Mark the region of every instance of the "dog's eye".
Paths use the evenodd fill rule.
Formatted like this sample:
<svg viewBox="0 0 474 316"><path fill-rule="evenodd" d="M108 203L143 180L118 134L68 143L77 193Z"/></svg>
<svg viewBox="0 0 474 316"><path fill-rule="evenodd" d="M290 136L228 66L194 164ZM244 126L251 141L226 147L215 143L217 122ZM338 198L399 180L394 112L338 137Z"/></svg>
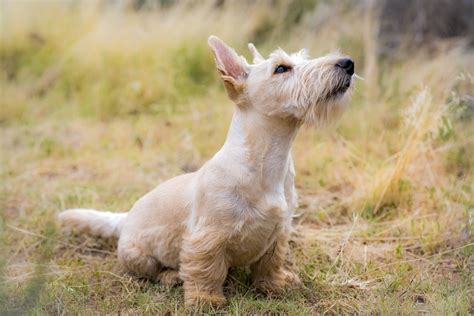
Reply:
<svg viewBox="0 0 474 316"><path fill-rule="evenodd" d="M284 73L290 70L291 68L287 66L283 65L278 65L280 66L277 66L274 72L275 74L279 74Z"/></svg>

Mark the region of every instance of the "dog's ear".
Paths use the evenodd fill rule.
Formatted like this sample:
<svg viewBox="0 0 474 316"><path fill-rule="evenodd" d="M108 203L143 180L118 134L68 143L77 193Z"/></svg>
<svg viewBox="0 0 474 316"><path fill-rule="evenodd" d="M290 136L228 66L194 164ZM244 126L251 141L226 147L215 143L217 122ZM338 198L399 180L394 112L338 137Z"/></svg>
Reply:
<svg viewBox="0 0 474 316"><path fill-rule="evenodd" d="M248 47L253 56L253 63L256 64L263 62L265 60L254 45L253 43L248 43Z"/></svg>
<svg viewBox="0 0 474 316"><path fill-rule="evenodd" d="M220 73L230 99L238 103L241 95L245 87L245 81L248 75L248 71L249 67L247 62L244 57L237 55L234 49L231 48L218 38L214 36L209 36L208 43L214 53L216 66Z"/></svg>

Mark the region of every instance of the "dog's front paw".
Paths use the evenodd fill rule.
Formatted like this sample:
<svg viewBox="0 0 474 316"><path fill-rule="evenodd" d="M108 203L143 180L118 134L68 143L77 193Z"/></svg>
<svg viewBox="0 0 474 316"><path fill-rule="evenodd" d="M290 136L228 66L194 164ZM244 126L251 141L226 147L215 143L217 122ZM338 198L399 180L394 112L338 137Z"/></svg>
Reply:
<svg viewBox="0 0 474 316"><path fill-rule="evenodd" d="M283 269L278 270L278 271L264 277L260 277L254 280L254 284L256 288L262 291L267 294L274 295L278 295L282 293L285 289L285 288L289 286L294 287L299 287L302 283L300 279L296 273Z"/></svg>
<svg viewBox="0 0 474 316"><path fill-rule="evenodd" d="M261 279L255 281L254 284L255 287L262 292L267 295L273 296L277 296L281 295L284 291L286 283L285 281L281 280L275 281L277 280L271 279Z"/></svg>
<svg viewBox="0 0 474 316"><path fill-rule="evenodd" d="M256 278L254 281L254 286L261 291L268 295L278 295L282 293L287 283L286 275L282 270L269 275L262 277Z"/></svg>
<svg viewBox="0 0 474 316"><path fill-rule="evenodd" d="M226 302L226 298L222 295L218 295L212 294L205 292L193 292L191 293L185 293L185 304L188 305L198 305L200 304L205 305L209 305L213 307L219 307L223 306Z"/></svg>
<svg viewBox="0 0 474 316"><path fill-rule="evenodd" d="M301 280L298 275L294 272L288 270L284 270L285 276L286 281L288 285L294 287L298 287L302 285L303 284Z"/></svg>

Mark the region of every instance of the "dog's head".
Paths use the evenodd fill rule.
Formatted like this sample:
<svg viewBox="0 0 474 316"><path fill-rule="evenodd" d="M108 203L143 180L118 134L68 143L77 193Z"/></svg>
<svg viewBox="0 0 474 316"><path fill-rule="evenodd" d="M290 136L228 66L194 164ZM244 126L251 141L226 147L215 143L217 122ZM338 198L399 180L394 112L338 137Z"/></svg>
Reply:
<svg viewBox="0 0 474 316"><path fill-rule="evenodd" d="M221 74L229 97L242 109L254 109L270 117L277 117L318 126L330 121L339 116L343 109L352 89L353 84L354 64L351 59L337 54L330 55L315 59L309 59L304 50L294 54L288 54L281 49L274 51L268 59L263 58L253 44L249 44L249 48L253 55L253 64L249 64L244 57L240 56L231 48L215 36L211 36L208 42L214 53L217 67Z"/></svg>

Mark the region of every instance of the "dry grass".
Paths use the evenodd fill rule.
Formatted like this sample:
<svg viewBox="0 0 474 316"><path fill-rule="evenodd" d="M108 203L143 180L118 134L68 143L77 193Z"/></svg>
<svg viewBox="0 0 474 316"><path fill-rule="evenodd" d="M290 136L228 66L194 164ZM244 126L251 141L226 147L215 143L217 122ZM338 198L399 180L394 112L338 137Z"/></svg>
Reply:
<svg viewBox="0 0 474 316"><path fill-rule="evenodd" d="M472 54L452 43L430 52L422 50L401 62L378 59L374 12L327 5L305 6L306 13L298 23L288 25L300 8L293 1L274 8L263 2L248 7L234 3L218 10L209 1L190 9L184 6L144 13L102 12L89 5L71 2L18 4L2 2L1 89L0 126L1 130L0 199L1 220L0 303L4 312L39 314L116 314L200 312L183 308L182 288L168 288L126 275L116 263L114 242L66 235L59 232L54 215L66 207L93 207L106 210L127 210L139 197L166 178L198 168L222 145L233 109L217 79L206 39L209 34L219 35L243 53L247 41L253 40L267 53L276 46L291 49L307 47L314 56L338 49L354 57L365 81L359 81L352 104L337 128L327 131L302 130L294 146L300 204L293 243L294 259L305 286L278 297L265 297L255 291L244 268L231 271L225 290L230 303L220 312L235 314L261 313L322 314L358 313L363 314L472 314L473 224L473 116L463 100L474 89Z"/></svg>

